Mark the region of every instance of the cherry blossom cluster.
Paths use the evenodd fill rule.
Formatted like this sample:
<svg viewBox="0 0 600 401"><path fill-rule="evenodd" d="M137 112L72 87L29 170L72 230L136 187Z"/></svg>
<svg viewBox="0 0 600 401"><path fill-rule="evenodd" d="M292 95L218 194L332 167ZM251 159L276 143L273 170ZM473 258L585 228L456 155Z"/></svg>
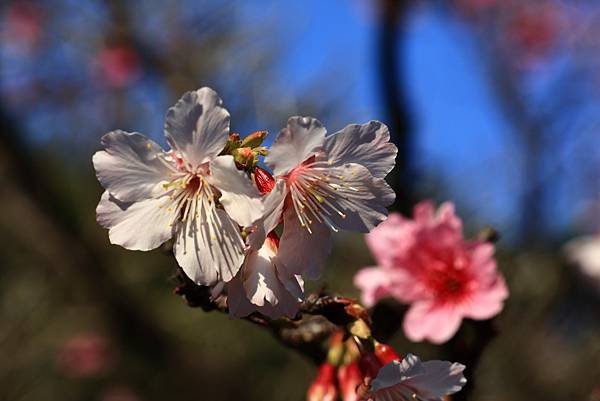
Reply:
<svg viewBox="0 0 600 401"><path fill-rule="evenodd" d="M349 125L337 133L328 134L320 122L312 117L291 117L270 148L262 146L267 133L259 130L243 138L230 131L230 116L216 92L207 87L187 93L167 112L164 125L168 151L141 134L113 131L102 137L103 148L92 157L98 180L105 189L97 208L97 221L108 230L110 241L127 249L149 251L172 239L174 256L183 271L195 284L210 287L213 301L224 295L230 315L241 317L257 312L273 319L296 316L304 295L304 279L317 279L330 252L332 233L345 230L369 233L387 218L387 207L395 200L395 194L384 179L393 167L397 151L384 124L374 121L361 125ZM461 389L465 382L463 365L441 361L421 362L414 354L401 358L388 346L377 342L371 335L370 320L365 309L349 299L345 308L352 320L332 338L328 362L321 366L318 377L309 390L309 400L332 400L339 395L346 401L369 400L438 400ZM370 304L380 297L412 283L402 279L406 265L396 266L398 255L411 247L415 239L403 234L394 239L394 226L401 217L393 216L392 221L371 234L370 241L382 267L362 272L356 282L365 290L365 300ZM470 268L458 273L441 270L432 276L432 286L448 293L463 292L463 275L472 273ZM423 302L418 307L422 314L441 315L425 295L432 291L418 290L429 282L421 276L433 273L431 269L420 272L410 271L420 284L414 288L410 300ZM460 223L449 210L443 213L450 227L435 232L426 246L431 247L438 240L455 250L455 244L450 244ZM477 244L454 257L469 257L485 267L482 278L491 275L490 248ZM404 259L421 256L421 260L436 266L448 262L437 254L416 249ZM429 208L420 206L419 223L435 227Z"/></svg>
<svg viewBox="0 0 600 401"><path fill-rule="evenodd" d="M319 121L310 117L291 117L276 138L270 149L261 146L266 132L258 131L242 139L236 134L230 133L230 116L216 92L207 87L185 94L165 115L165 137L171 149L166 151L142 134L113 131L101 138L104 149L94 154L93 161L97 176L105 191L97 208L97 221L108 230L111 242L132 250L152 250L172 238L175 258L188 277L199 285L212 286L214 297L226 292L230 314L242 317L257 311L271 317L294 316L303 297L304 278L318 279L331 248L331 233L342 229L367 233L387 217L387 207L395 200L395 193L383 179L393 167L397 149L390 141L387 127L376 120L363 125L350 125L330 135ZM262 155L271 172L256 165Z"/></svg>

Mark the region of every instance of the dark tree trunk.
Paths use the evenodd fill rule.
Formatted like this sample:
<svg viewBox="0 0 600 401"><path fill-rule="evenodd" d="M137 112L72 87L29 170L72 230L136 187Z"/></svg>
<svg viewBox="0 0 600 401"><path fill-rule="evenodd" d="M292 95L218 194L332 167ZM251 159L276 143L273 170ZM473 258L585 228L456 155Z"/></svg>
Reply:
<svg viewBox="0 0 600 401"><path fill-rule="evenodd" d="M403 76L402 71L401 53L399 47L402 41L403 30L407 15L411 4L411 0L380 0L378 14L378 28L376 40L377 62L377 78L385 115L385 121L390 129L392 140L398 148L398 155L396 159L396 166L389 177L389 181L397 194L397 199L392 208L406 214L410 214L415 200L413 175L411 170L412 138L412 126L409 111L407 97L405 92L406 88L402 83Z"/></svg>

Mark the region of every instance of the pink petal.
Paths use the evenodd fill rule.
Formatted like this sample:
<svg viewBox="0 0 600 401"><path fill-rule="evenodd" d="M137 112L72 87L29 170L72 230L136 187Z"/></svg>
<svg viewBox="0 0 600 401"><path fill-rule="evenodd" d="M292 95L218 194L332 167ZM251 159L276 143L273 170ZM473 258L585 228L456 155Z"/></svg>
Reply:
<svg viewBox="0 0 600 401"><path fill-rule="evenodd" d="M460 326L462 317L458 309L451 305L437 305L430 301L418 301L413 303L404 318L403 326L406 337L412 341L416 342L426 340L436 344L440 344L449 340L456 332Z"/></svg>
<svg viewBox="0 0 600 401"><path fill-rule="evenodd" d="M502 311L504 300L508 297L509 293L504 279L499 275L491 287L481 289L470 296L468 301L462 306L464 316L469 318L482 320L492 318Z"/></svg>
<svg viewBox="0 0 600 401"><path fill-rule="evenodd" d="M364 305L371 308L374 305L381 299L390 295L390 286L391 284L389 275L382 269L378 267L368 267L360 270L354 277L354 285L361 290L361 300Z"/></svg>
<svg viewBox="0 0 600 401"><path fill-rule="evenodd" d="M365 238L368 246L379 265L386 267L398 267L396 261L403 259L407 254L408 250L412 247L415 242L415 233L416 227L415 223L403 217L398 213L393 213L388 216L387 220L382 223L371 231Z"/></svg>

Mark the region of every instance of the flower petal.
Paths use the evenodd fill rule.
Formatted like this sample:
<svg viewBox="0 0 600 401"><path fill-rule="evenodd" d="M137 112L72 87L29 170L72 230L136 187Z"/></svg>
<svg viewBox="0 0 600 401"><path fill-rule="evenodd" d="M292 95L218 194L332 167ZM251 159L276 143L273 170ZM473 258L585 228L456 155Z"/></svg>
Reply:
<svg viewBox="0 0 600 401"><path fill-rule="evenodd" d="M261 195L244 172L237 169L232 155L226 156L219 156L210 163L210 168L211 174L207 177L207 181L221 192L221 196L219 200L229 215L234 220L240 225L245 227L249 226L262 217L264 207L261 199Z"/></svg>
<svg viewBox="0 0 600 401"><path fill-rule="evenodd" d="M179 227L173 249L177 261L189 278L200 285L212 285L219 281L230 281L238 272L243 262L244 256L244 244L237 225L227 214L224 210L216 208L214 203L205 194L197 202L190 214L192 217Z"/></svg>
<svg viewBox="0 0 600 401"><path fill-rule="evenodd" d="M387 126L378 121L371 121L362 125L353 124L332 135L326 137L324 145L324 149L329 163L333 166L339 166L349 163L356 163L365 166L374 177L383 178L391 171L395 164L395 158L398 150L394 144L390 142L390 135Z"/></svg>
<svg viewBox="0 0 600 401"><path fill-rule="evenodd" d="M379 225L366 235L366 241L369 248L375 259L380 266L387 268L399 268L404 261L410 256L410 251L417 241L417 233L419 228L415 222L405 218L399 213L391 213L386 220Z"/></svg>
<svg viewBox="0 0 600 401"><path fill-rule="evenodd" d="M459 363L452 363L447 361L434 360L421 363L424 370L422 374L415 375L407 379L405 383L415 390L423 399L440 399L445 396L453 394L461 390L466 383L463 373L465 366Z"/></svg>
<svg viewBox="0 0 600 401"><path fill-rule="evenodd" d="M325 138L326 130L319 121L311 117L302 117L297 116L289 118L287 123L287 127L281 130L270 149L268 154L265 159L265 163L273 170L273 174L277 177L286 174L322 149Z"/></svg>
<svg viewBox="0 0 600 401"><path fill-rule="evenodd" d="M266 303L262 306L258 306L251 303L246 296L245 290L243 286L240 274L233 279L227 285L228 296L227 301L230 315L239 318L247 316L254 312L258 312L273 319L277 319L286 316L292 318L297 314L300 301L292 295L285 291L279 294L277 305L273 305Z"/></svg>
<svg viewBox="0 0 600 401"><path fill-rule="evenodd" d="M95 153L92 160L95 168L97 177L103 187L115 197L122 201L136 201L160 195L164 193L161 183L167 181L172 174L176 174L174 167L170 167L162 158L164 153L158 144L138 133L129 133L118 130L104 135L101 140L104 150Z"/></svg>
<svg viewBox="0 0 600 401"><path fill-rule="evenodd" d="M346 164L330 170L332 176L342 177L342 187L336 192L340 195L327 198L336 208L344 213L344 217L332 209L329 216L336 226L346 230L362 232L369 232L380 223L386 219L388 212L386 207L393 203L396 194L383 179L373 177L365 167L357 164Z"/></svg>
<svg viewBox="0 0 600 401"><path fill-rule="evenodd" d="M495 316L501 312L503 308L504 300L509 296L508 288L503 277L497 274L496 280L490 286L481 289L470 295L466 303L462 305L464 316L469 318L481 320L485 319L489 319Z"/></svg>
<svg viewBox="0 0 600 401"><path fill-rule="evenodd" d="M284 227L283 234L280 240L279 248L277 258L282 264L288 275L297 274L301 275L305 273L308 279L315 280L319 278L326 258L331 250L331 234L328 228L323 224L316 222L310 225L312 233L309 233L307 229L301 226L293 208L289 208L284 213Z"/></svg>
<svg viewBox="0 0 600 401"><path fill-rule="evenodd" d="M418 399L437 400L443 397L460 391L466 382L463 373L465 366L460 364L437 360L422 362L415 355L409 354L401 361L393 361L382 367L371 385L371 390L375 395L375 400L394 399ZM399 395L401 398L386 397L390 395Z"/></svg>
<svg viewBox="0 0 600 401"><path fill-rule="evenodd" d="M256 229L248 236L248 243L252 249L258 250L262 245L268 233L275 229L280 222L287 192L285 180L278 180L272 190L262 198L264 209L264 213L263 218L256 223Z"/></svg>
<svg viewBox="0 0 600 401"><path fill-rule="evenodd" d="M380 300L390 295L391 280L385 269L378 267L368 267L360 270L354 277L354 285L361 290L361 302L367 307L372 307Z"/></svg>
<svg viewBox="0 0 600 401"><path fill-rule="evenodd" d="M454 307L454 305L437 305L429 301L418 301L413 303L404 317L403 326L406 337L410 340L416 342L427 340L436 344L441 344L451 339L459 328L462 320L462 316L459 309Z"/></svg>
<svg viewBox="0 0 600 401"><path fill-rule="evenodd" d="M165 119L165 135L170 146L182 153L184 160L189 164L188 168L193 170L200 165L213 159L222 151L228 138L230 123L230 114L222 105L222 101L216 92L210 88L204 87L197 90L185 93L179 101L167 111Z"/></svg>
<svg viewBox="0 0 600 401"><path fill-rule="evenodd" d="M250 252L247 256L243 266L242 274L244 287L247 296L251 303L258 306L263 306L266 302L275 305L278 303L278 296L281 291L285 291L282 286L277 277L276 270L272 260L276 253L266 243L257 251Z"/></svg>
<svg viewBox="0 0 600 401"><path fill-rule="evenodd" d="M174 212L168 210L168 197L153 199L148 199L137 202L121 202L105 191L102 196L96 210L98 223L109 230L110 242L128 249L146 251L156 248L172 237L172 229L171 225L175 218Z"/></svg>

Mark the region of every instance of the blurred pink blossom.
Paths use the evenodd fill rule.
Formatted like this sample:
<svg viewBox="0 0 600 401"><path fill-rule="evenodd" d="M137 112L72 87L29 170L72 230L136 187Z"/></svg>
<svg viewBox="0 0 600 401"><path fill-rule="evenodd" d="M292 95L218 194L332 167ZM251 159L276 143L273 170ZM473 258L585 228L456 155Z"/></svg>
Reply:
<svg viewBox="0 0 600 401"><path fill-rule="evenodd" d="M139 401L141 400L132 389L124 386L116 386L108 389L103 396L102 401Z"/></svg>
<svg viewBox="0 0 600 401"><path fill-rule="evenodd" d="M96 376L107 370L112 364L114 355L113 350L108 339L100 335L94 334L82 334L70 338L63 343L59 348L57 358L57 364L60 370L67 376L79 378Z"/></svg>
<svg viewBox="0 0 600 401"><path fill-rule="evenodd" d="M10 42L19 51L23 53L29 53L37 46L42 36L44 16L39 6L33 2L27 1L21 1L19 2L14 2L8 6L3 16L0 31L0 38L4 41Z"/></svg>
<svg viewBox="0 0 600 401"><path fill-rule="evenodd" d="M463 318L488 319L499 313L509 292L502 276L497 270L493 256L494 248L491 244L480 241L463 239L461 220L455 215L453 203L443 203L436 214L433 203L427 201L419 203L415 208L413 221L398 214L393 214L383 223L367 235L367 243L378 265L362 269L355 277L355 285L361 289L363 303L370 307L380 299L390 296L403 303L411 305L404 319L404 332L411 341L427 340L436 343L442 343L450 339L458 329Z"/></svg>
<svg viewBox="0 0 600 401"><path fill-rule="evenodd" d="M108 46L99 51L95 60L95 66L98 77L107 85L114 88L122 88L128 85L138 78L141 68L141 63L139 55L132 47L125 45Z"/></svg>

